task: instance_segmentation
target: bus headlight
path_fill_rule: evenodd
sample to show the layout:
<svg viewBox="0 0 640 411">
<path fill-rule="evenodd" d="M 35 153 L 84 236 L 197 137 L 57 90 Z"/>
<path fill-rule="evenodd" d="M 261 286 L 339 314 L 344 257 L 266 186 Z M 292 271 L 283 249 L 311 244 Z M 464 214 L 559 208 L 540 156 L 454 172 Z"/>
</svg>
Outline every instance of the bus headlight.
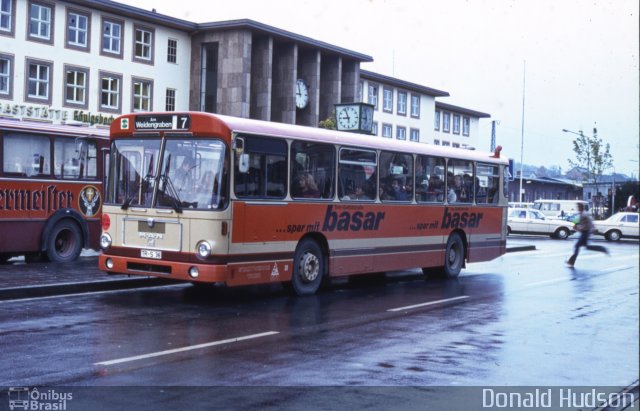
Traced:
<svg viewBox="0 0 640 411">
<path fill-rule="evenodd" d="M 210 256 L 211 254 L 212 248 L 210 244 L 206 241 L 201 241 L 197 244 L 196 248 L 197 254 L 202 258 L 206 258 Z"/>
<path fill-rule="evenodd" d="M 100 247 L 104 250 L 108 249 L 111 245 L 112 244 L 112 240 L 109 234 L 105 233 L 103 233 L 100 238 Z"/>
<path fill-rule="evenodd" d="M 190 277 L 196 279 L 199 275 L 199 271 L 197 267 L 193 266 L 189 268 L 188 273 Z"/>
</svg>

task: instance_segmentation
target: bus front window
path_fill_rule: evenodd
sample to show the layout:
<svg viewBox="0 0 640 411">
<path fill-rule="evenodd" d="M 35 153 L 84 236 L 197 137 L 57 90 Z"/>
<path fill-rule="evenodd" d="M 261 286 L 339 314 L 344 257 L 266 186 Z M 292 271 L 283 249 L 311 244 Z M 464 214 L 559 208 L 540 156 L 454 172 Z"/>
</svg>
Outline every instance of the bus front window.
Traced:
<svg viewBox="0 0 640 411">
<path fill-rule="evenodd" d="M 125 209 L 130 206 L 151 207 L 157 171 L 156 169 L 160 148 L 161 139 L 128 140 L 115 140 L 112 145 L 111 152 L 110 176 L 107 189 L 105 202 L 119 204 Z"/>
<path fill-rule="evenodd" d="M 224 144 L 218 140 L 187 140 L 171 139 L 166 142 L 160 171 L 157 206 L 162 207 L 170 207 L 177 210 L 188 209 L 221 209 L 225 207 L 228 197 L 228 161 L 226 157 Z"/>
</svg>

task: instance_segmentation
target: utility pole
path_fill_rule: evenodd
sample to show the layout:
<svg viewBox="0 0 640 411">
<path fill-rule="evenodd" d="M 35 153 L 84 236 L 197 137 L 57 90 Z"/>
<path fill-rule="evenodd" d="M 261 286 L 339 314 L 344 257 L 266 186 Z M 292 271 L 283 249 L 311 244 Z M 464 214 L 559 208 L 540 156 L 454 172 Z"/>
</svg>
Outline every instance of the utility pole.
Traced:
<svg viewBox="0 0 640 411">
<path fill-rule="evenodd" d="M 496 124 L 499 125 L 500 123 L 501 122 L 497 120 L 493 120 L 492 123 L 491 141 L 490 146 L 490 151 L 493 152 L 495 151 L 496 143 Z"/>
</svg>

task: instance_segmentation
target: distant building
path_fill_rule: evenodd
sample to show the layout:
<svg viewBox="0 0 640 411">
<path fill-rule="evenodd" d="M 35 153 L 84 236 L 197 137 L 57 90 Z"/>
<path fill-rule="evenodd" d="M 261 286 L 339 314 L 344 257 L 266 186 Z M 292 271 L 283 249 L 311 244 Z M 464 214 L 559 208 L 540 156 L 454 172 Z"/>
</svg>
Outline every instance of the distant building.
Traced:
<svg viewBox="0 0 640 411">
<path fill-rule="evenodd" d="M 320 121 L 332 115 L 335 103 L 372 102 L 376 107 L 374 118 L 377 136 L 434 144 L 449 145 L 469 148 L 478 146 L 477 123 L 488 114 L 439 102 L 435 98 L 449 96 L 448 92 L 360 69 L 361 63 L 373 61 L 373 57 L 247 19 L 220 22 L 194 23 L 108 0 L 0 0 L 0 116 L 50 122 L 108 126 L 114 117 L 127 112 L 176 111 L 192 110 L 316 127 Z M 296 90 L 301 81 L 307 90 L 304 102 L 296 101 Z"/>
</svg>

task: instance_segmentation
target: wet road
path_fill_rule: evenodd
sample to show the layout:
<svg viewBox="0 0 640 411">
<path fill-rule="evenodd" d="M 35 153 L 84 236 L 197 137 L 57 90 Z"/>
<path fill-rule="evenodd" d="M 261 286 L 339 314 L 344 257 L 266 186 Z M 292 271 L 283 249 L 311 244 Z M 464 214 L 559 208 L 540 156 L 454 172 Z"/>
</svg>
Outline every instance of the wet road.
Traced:
<svg viewBox="0 0 640 411">
<path fill-rule="evenodd" d="M 575 242 L 528 237 L 510 238 L 510 243 L 536 244 L 537 251 L 510 253 L 494 261 L 469 265 L 457 280 L 424 280 L 418 271 L 395 273 L 348 282 L 336 282 L 315 297 L 291 298 L 278 286 L 237 288 L 214 287 L 203 289 L 182 285 L 0 302 L 0 386 L 60 385 L 75 386 L 418 386 L 521 385 L 587 385 L 626 386 L 637 380 L 639 373 L 639 269 L 638 242 L 605 243 L 612 256 L 582 251 L 573 271 L 562 265 Z"/>
</svg>

